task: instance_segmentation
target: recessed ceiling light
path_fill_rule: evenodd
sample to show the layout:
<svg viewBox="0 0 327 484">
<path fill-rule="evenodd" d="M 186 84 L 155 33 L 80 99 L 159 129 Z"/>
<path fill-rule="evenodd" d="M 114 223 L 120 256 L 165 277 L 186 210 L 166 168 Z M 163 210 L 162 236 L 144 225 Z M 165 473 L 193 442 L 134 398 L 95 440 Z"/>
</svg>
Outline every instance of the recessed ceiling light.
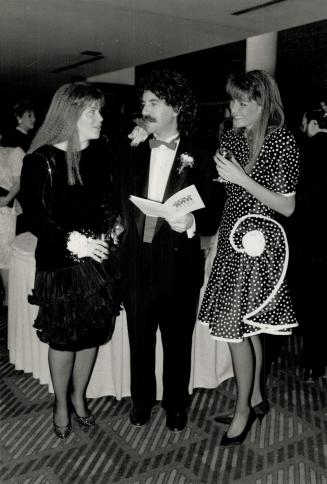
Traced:
<svg viewBox="0 0 327 484">
<path fill-rule="evenodd" d="M 53 73 L 59 73 L 68 70 L 73 69 L 82 65 L 91 63 L 96 61 L 101 60 L 105 58 L 105 56 L 101 55 L 97 55 L 88 59 L 74 63 L 64 66 L 57 68 L 51 71 Z"/>
<path fill-rule="evenodd" d="M 102 55 L 102 52 L 89 50 L 84 51 L 80 52 L 80 55 L 97 56 Z"/>
<path fill-rule="evenodd" d="M 236 15 L 234 16 L 240 15 L 257 10 L 262 9 L 269 6 L 286 1 L 289 1 L 287 0 L 272 0 L 267 2 L 247 8 L 233 12 L 232 13 L 231 15 Z"/>
</svg>

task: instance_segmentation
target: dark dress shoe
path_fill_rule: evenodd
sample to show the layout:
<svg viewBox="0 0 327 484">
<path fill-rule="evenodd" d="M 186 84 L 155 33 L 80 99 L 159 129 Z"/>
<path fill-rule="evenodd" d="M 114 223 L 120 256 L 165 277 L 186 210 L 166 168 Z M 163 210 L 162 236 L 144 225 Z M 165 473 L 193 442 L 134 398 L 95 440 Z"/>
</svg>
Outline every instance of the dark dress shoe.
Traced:
<svg viewBox="0 0 327 484">
<path fill-rule="evenodd" d="M 130 421 L 133 425 L 137 427 L 141 427 L 148 423 L 151 417 L 151 408 L 144 407 L 138 406 L 133 405 L 133 406 L 130 412 Z"/>
<path fill-rule="evenodd" d="M 306 383 L 311 383 L 311 384 L 316 382 L 319 376 L 317 371 L 316 371 L 312 368 L 304 368 L 303 371 L 303 382 Z"/>
<path fill-rule="evenodd" d="M 256 415 L 260 422 L 261 423 L 263 419 L 270 409 L 270 406 L 268 401 L 267 400 L 263 400 L 263 401 L 254 406 L 253 405 L 253 409 L 256 414 Z"/>
<path fill-rule="evenodd" d="M 187 415 L 185 411 L 180 411 L 182 412 L 167 412 L 166 417 L 166 425 L 171 431 L 176 432 L 181 432 L 185 427 L 187 423 L 188 419 Z"/>
<path fill-rule="evenodd" d="M 227 436 L 227 432 L 224 434 L 220 443 L 220 446 L 227 447 L 237 445 L 239 445 L 243 443 L 253 424 L 257 417 L 256 413 L 255 412 L 252 407 L 251 407 L 249 416 L 246 424 L 242 432 L 238 435 L 234 437 L 229 437 Z"/>
</svg>

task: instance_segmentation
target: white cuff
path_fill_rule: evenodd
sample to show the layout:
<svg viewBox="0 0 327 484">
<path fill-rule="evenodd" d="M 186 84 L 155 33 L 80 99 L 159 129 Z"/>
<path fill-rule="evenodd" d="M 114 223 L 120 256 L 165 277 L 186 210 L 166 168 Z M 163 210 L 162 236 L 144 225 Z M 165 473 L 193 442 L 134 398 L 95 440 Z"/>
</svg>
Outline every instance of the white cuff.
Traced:
<svg viewBox="0 0 327 484">
<path fill-rule="evenodd" d="M 192 225 L 187 231 L 188 238 L 193 238 L 194 234 L 195 236 L 196 228 L 196 223 L 194 215 L 191 213 L 190 212 L 191 217 L 192 215 L 193 221 Z"/>
</svg>

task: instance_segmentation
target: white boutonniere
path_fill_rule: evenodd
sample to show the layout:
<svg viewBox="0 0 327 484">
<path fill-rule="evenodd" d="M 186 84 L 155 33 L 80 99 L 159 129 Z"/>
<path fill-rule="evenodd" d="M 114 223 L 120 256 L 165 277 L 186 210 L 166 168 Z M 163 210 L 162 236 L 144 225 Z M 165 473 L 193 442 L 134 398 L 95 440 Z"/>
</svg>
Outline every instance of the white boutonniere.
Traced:
<svg viewBox="0 0 327 484">
<path fill-rule="evenodd" d="M 180 163 L 177 169 L 178 173 L 181 174 L 184 169 L 184 168 L 188 167 L 192 168 L 194 164 L 194 158 L 190 155 L 186 153 L 182 153 L 180 156 Z"/>
</svg>

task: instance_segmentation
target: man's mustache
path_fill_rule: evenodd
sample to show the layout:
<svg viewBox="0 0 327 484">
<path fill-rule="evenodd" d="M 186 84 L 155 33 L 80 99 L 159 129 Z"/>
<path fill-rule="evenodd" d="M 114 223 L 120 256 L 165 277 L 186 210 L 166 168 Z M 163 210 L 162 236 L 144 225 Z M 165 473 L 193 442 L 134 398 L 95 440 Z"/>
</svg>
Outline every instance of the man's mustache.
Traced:
<svg viewBox="0 0 327 484">
<path fill-rule="evenodd" d="M 146 121 L 152 122 L 156 122 L 156 119 L 150 116 L 143 116 L 143 120 Z"/>
</svg>

